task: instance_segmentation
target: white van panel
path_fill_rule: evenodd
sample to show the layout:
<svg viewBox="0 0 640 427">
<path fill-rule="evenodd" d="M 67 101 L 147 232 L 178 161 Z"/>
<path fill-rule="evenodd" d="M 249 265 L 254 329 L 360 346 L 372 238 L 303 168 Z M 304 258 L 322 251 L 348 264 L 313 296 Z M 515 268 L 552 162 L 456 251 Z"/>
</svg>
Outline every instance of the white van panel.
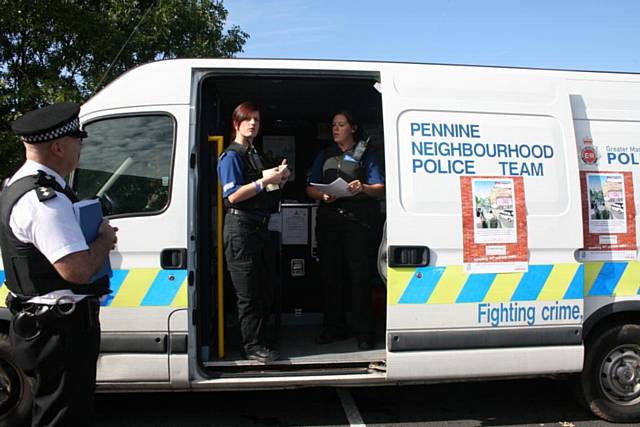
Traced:
<svg viewBox="0 0 640 427">
<path fill-rule="evenodd" d="M 409 380 L 418 378 L 429 379 L 464 379 L 530 375 L 541 374 L 555 374 L 577 372 L 582 369 L 583 353 L 583 346 L 559 346 L 555 347 L 539 347 L 449 351 L 415 352 L 388 352 L 387 362 L 394 367 L 388 371 L 388 379 L 393 380 Z"/>
<path fill-rule="evenodd" d="M 124 74 L 112 82 L 103 90 L 99 92 L 83 105 L 82 115 L 88 111 L 95 112 L 112 109 L 116 106 L 131 107 L 130 99 L 135 99 L 135 106 L 157 105 L 188 104 L 191 84 L 191 68 L 183 61 L 163 61 L 146 64 L 136 68 Z"/>
<path fill-rule="evenodd" d="M 167 355 L 159 354 L 133 354 L 129 353 L 121 354 L 108 354 L 102 353 L 99 357 L 97 365 L 97 374 L 96 383 L 117 382 L 153 382 L 151 381 L 166 382 L 169 380 Z"/>
<path fill-rule="evenodd" d="M 481 304 L 408 304 L 390 305 L 387 309 L 388 318 L 387 325 L 388 331 L 401 330 L 412 330 L 427 329 L 431 331 L 446 330 L 454 323 L 459 330 L 466 328 L 494 328 L 521 327 L 525 333 L 527 327 L 536 326 L 552 326 L 575 325 L 577 320 L 581 320 L 583 315 L 583 301 L 579 299 L 566 299 L 561 301 L 522 301 L 512 304 L 512 311 L 519 310 L 518 314 L 510 318 L 497 316 L 500 303 L 486 301 Z M 510 306 L 504 302 L 503 306 Z"/>
<path fill-rule="evenodd" d="M 392 127 L 386 123 L 387 207 L 387 240 L 389 246 L 427 246 L 432 259 L 427 267 L 393 268 L 389 270 L 387 324 L 388 339 L 398 336 L 400 350 L 389 348 L 387 362 L 389 378 L 448 378 L 576 371 L 582 366 L 582 349 L 575 342 L 575 330 L 579 331 L 583 313 L 582 292 L 583 273 L 573 254 L 582 244 L 580 190 L 569 95 L 564 80 L 548 73 L 535 74 L 521 70 L 471 69 L 445 69 L 434 71 L 426 66 L 421 74 L 405 72 L 383 74 L 383 83 L 393 79 L 397 92 L 383 92 L 384 117 L 396 120 Z M 521 177 L 524 188 L 524 201 L 516 215 L 526 215 L 527 244 L 526 271 L 471 273 L 464 270 L 464 248 L 462 200 L 463 179 L 489 177 Z M 471 332 L 488 327 L 499 349 L 468 351 L 454 350 Z M 533 348 L 540 359 L 529 359 L 521 366 L 513 361 L 533 347 L 517 347 L 524 336 L 539 339 L 548 347 Z M 569 306 L 570 317 L 560 318 L 550 314 L 556 306 Z M 489 318 L 506 313 L 497 325 Z M 458 148 L 443 151 L 436 148 L 437 144 Z M 563 361 L 553 358 L 562 347 Z M 555 344 L 554 333 L 566 334 Z M 439 345 L 432 338 L 436 335 L 445 339 Z M 522 333 L 514 335 L 513 327 L 522 328 Z M 485 148 L 485 154 L 476 152 L 477 146 Z M 552 335 L 547 327 L 558 327 Z"/>
<path fill-rule="evenodd" d="M 572 95 L 571 100 L 574 119 L 611 120 L 633 120 L 640 121 L 640 83 L 636 81 L 625 81 L 629 76 L 620 76 L 619 80 L 615 81 L 609 80 L 588 80 L 572 79 L 568 81 L 569 91 Z"/>
<path fill-rule="evenodd" d="M 403 98 L 411 98 L 428 99 L 430 103 L 437 104 L 444 108 L 450 105 L 452 110 L 457 110 L 460 105 L 464 104 L 466 111 L 487 110 L 491 111 L 494 107 L 499 111 L 503 109 L 505 104 L 513 105 L 516 113 L 524 105 L 548 105 L 556 103 L 560 94 L 556 82 L 552 80 L 541 79 L 539 75 L 534 76 L 530 73 L 523 73 L 518 70 L 505 69 L 475 68 L 472 73 L 467 67 L 439 66 L 421 66 L 419 72 L 398 72 L 393 80 L 395 89 L 398 95 Z"/>
</svg>

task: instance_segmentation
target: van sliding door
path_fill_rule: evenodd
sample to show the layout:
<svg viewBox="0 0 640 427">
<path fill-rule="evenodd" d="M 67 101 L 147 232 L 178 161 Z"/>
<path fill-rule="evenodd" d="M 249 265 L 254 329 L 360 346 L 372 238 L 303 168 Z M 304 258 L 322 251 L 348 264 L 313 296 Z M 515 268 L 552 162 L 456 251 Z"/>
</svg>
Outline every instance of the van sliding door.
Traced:
<svg viewBox="0 0 640 427">
<path fill-rule="evenodd" d="M 582 246 L 582 231 L 579 181 L 569 98 L 563 79 L 547 71 L 431 66 L 412 67 L 392 66 L 382 75 L 384 116 L 395 121 L 386 154 L 387 174 L 387 236 L 389 245 L 387 355 L 389 379 L 461 378 L 579 371 L 582 364 L 581 325 L 583 313 L 583 269 L 574 257 L 574 251 Z"/>
</svg>

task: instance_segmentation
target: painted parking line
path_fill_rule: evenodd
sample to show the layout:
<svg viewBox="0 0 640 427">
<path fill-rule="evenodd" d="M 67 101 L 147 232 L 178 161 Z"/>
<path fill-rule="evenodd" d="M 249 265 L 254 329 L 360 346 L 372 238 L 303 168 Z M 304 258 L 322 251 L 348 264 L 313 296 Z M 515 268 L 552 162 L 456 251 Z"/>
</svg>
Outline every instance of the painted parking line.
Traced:
<svg viewBox="0 0 640 427">
<path fill-rule="evenodd" d="M 350 426 L 353 427 L 367 427 L 363 420 L 349 390 L 345 388 L 336 388 L 337 392 L 343 407 L 346 416 Z"/>
</svg>

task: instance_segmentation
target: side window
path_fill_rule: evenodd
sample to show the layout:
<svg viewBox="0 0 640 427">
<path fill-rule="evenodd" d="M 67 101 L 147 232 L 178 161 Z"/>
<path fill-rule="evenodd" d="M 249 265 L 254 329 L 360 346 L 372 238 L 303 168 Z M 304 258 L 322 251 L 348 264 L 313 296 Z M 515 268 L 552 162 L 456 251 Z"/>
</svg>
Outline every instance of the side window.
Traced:
<svg viewBox="0 0 640 427">
<path fill-rule="evenodd" d="M 165 115 L 144 115 L 107 118 L 85 124 L 84 128 L 89 136 L 84 139 L 79 166 L 73 177 L 73 185 L 81 199 L 96 197 L 100 198 L 107 215 L 142 214 L 162 211 L 169 203 L 170 198 L 172 157 L 174 152 L 175 124 L 172 117 Z"/>
</svg>

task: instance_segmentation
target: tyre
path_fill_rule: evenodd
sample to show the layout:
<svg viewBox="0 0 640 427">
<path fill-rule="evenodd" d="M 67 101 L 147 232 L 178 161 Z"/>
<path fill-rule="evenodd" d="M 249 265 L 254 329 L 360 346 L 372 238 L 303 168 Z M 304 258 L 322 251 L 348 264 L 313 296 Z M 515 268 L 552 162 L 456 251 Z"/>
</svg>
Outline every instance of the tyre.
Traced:
<svg viewBox="0 0 640 427">
<path fill-rule="evenodd" d="M 0 426 L 21 426 L 27 424 L 31 414 L 32 400 L 31 382 L 21 369 L 17 367 L 11 355 L 9 339 L 8 335 L 0 332 Z"/>
<path fill-rule="evenodd" d="M 579 386 L 582 400 L 594 414 L 606 420 L 614 422 L 640 422 L 640 325 L 634 324 L 617 324 L 595 332 L 595 336 L 587 343 L 585 362 L 583 371 L 579 379 Z"/>
</svg>

